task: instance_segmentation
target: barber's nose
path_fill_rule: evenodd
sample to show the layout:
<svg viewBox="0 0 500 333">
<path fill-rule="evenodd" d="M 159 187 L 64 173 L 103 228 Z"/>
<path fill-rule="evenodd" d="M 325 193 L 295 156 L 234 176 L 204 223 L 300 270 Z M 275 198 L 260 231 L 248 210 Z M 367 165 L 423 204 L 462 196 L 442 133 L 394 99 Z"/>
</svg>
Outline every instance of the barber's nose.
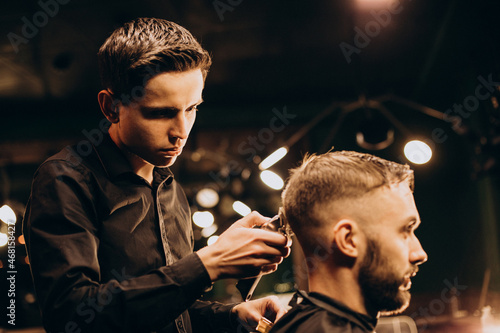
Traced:
<svg viewBox="0 0 500 333">
<path fill-rule="evenodd" d="M 184 115 L 180 112 L 179 113 L 173 120 L 172 126 L 169 135 L 174 139 L 178 139 L 185 140 L 188 138 L 189 132 L 189 122 Z"/>
<path fill-rule="evenodd" d="M 427 253 L 424 251 L 419 240 L 418 239 L 415 235 L 413 235 L 412 244 L 411 243 L 410 261 L 412 264 L 419 265 L 427 261 L 428 259 Z"/>
</svg>

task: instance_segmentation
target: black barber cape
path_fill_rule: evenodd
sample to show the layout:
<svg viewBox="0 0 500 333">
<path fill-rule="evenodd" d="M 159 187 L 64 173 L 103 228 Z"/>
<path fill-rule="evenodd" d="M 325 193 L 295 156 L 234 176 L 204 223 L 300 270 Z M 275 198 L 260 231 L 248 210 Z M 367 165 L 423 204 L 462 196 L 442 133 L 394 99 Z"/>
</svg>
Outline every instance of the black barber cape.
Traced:
<svg viewBox="0 0 500 333">
<path fill-rule="evenodd" d="M 306 293 L 302 291 L 298 291 L 294 296 L 290 302 L 291 309 L 275 324 L 270 333 L 314 333 L 318 332 L 339 333 L 369 333 L 373 332 L 377 323 L 377 319 L 355 312 L 344 305 L 324 295 L 317 293 Z"/>
</svg>

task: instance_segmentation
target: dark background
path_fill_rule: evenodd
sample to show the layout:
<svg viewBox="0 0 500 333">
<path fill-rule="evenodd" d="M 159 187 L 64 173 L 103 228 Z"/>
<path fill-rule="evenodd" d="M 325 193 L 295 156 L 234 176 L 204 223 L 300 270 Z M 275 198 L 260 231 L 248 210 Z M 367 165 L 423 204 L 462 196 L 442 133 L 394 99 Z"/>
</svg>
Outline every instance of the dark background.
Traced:
<svg viewBox="0 0 500 333">
<path fill-rule="evenodd" d="M 96 60 L 97 50 L 114 28 L 136 17 L 157 17 L 172 20 L 188 28 L 213 56 L 213 65 L 206 82 L 203 104 L 186 150 L 173 169 L 196 210 L 195 193 L 207 183 L 221 192 L 221 204 L 213 209 L 220 232 L 239 217 L 229 208 L 232 200 L 239 199 L 268 216 L 274 215 L 279 205 L 279 192 L 267 189 L 259 180 L 256 162 L 276 149 L 332 103 L 348 103 L 360 99 L 375 100 L 384 95 L 383 104 L 404 127 L 395 127 L 395 141 L 388 149 L 368 151 L 356 145 L 355 134 L 367 111 L 362 108 L 352 111 L 339 123 L 340 108 L 333 110 L 293 146 L 288 156 L 271 169 L 286 178 L 288 168 L 295 166 L 306 152 L 324 152 L 331 147 L 369 152 L 394 161 L 408 163 L 402 153 L 402 146 L 411 136 L 427 140 L 434 150 L 433 159 L 426 165 L 413 165 L 416 179 L 415 197 L 423 223 L 417 233 L 430 258 L 412 284 L 419 305 L 429 307 L 432 301 L 438 299 L 447 286 L 444 281 L 457 281 L 468 289 L 459 297 L 461 307 L 472 311 L 478 308 L 480 291 L 486 269 L 492 270 L 487 303 L 498 304 L 496 295 L 500 290 L 499 247 L 500 128 L 499 89 L 489 93 L 489 97 L 462 114 L 453 113 L 453 107 L 471 101 L 482 78 L 500 83 L 499 5 L 496 1 L 430 0 L 420 1 L 402 0 L 394 5 L 398 12 L 387 15 L 387 4 L 370 9 L 359 9 L 354 0 L 326 1 L 93 1 L 71 0 L 63 4 L 53 1 L 12 1 L 0 3 L 0 167 L 1 201 L 15 205 L 20 218 L 29 194 L 32 174 L 43 160 L 69 143 L 77 143 L 90 133 L 97 141 L 102 117 L 95 97 L 100 88 Z M 25 289 L 21 297 L 26 314 L 18 310 L 18 325 L 36 325 L 39 321 L 31 295 L 28 269 L 21 244 L 18 249 L 20 271 L 17 285 Z M 274 132 L 271 138 L 263 136 L 276 112 L 285 109 L 293 117 L 282 131 Z M 261 292 L 275 292 L 280 280 L 293 267 L 289 258 L 280 271 L 262 282 Z M 422 105 L 443 113 L 448 111 L 462 125 L 453 127 L 448 116 L 441 119 L 425 114 Z M 227 299 L 235 290 L 227 283 L 218 286 L 208 298 Z M 355 44 L 356 39 L 363 44 L 348 62 L 341 49 L 341 43 Z M 240 148 L 252 146 L 249 137 L 259 137 L 264 139 L 253 147 L 258 156 L 253 160 Z M 434 316 L 449 314 L 450 303 L 443 302 L 446 310 L 430 312 Z M 12 43 L 13 34 L 25 40 L 16 46 Z M 205 246 L 205 238 L 198 238 L 197 247 Z M 376 20 L 376 16 L 386 18 L 383 26 Z M 333 136 L 331 131 L 336 124 L 341 126 Z M 281 285 L 278 291 L 290 291 Z M 444 132 L 437 139 L 436 130 Z M 37 23 L 34 30 L 26 26 Z M 417 103 L 413 107 L 403 101 Z"/>
</svg>

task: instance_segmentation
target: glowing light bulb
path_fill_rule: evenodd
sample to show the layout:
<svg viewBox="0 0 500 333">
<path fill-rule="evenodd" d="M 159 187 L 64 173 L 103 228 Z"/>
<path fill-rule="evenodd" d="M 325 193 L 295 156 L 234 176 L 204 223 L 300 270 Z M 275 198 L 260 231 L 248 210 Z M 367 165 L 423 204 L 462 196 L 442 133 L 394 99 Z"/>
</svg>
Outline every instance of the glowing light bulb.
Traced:
<svg viewBox="0 0 500 333">
<path fill-rule="evenodd" d="M 213 214 L 207 211 L 196 211 L 198 212 L 194 212 L 192 217 L 193 219 L 194 224 L 201 228 L 205 228 L 211 226 L 214 222 L 214 218 Z"/>
<path fill-rule="evenodd" d="M 232 206 L 234 211 L 241 215 L 241 216 L 245 216 L 251 213 L 251 208 L 247 206 L 247 205 L 240 201 L 235 201 Z"/>
<path fill-rule="evenodd" d="M 284 181 L 283 180 L 280 176 L 273 172 L 268 170 L 265 170 L 261 172 L 260 176 L 262 181 L 268 186 L 273 189 L 278 190 L 282 189 L 284 185 Z"/>
<path fill-rule="evenodd" d="M 210 236 L 212 237 L 208 238 L 207 243 L 209 245 L 211 245 L 215 243 L 219 237 L 220 236 Z"/>
<path fill-rule="evenodd" d="M 0 247 L 6 245 L 8 241 L 8 236 L 4 233 L 0 233 Z"/>
<path fill-rule="evenodd" d="M 414 140 L 407 143 L 404 148 L 404 153 L 407 159 L 411 162 L 415 164 L 423 164 L 428 163 L 432 156 L 432 151 L 430 147 L 425 143 L 418 140 Z"/>
<path fill-rule="evenodd" d="M 259 164 L 259 170 L 263 170 L 267 169 L 276 163 L 280 160 L 288 153 L 288 149 L 285 147 L 281 147 L 271 154 L 266 158 Z"/>
<path fill-rule="evenodd" d="M 16 215 L 12 208 L 7 205 L 2 205 L 4 206 L 0 207 L 0 220 L 1 220 L 5 223 L 11 225 L 11 224 L 15 224 L 17 219 L 16 220 Z"/>
<path fill-rule="evenodd" d="M 211 208 L 215 206 L 216 206 L 219 201 L 219 197 L 218 193 L 214 190 L 210 188 L 205 188 L 201 190 L 196 194 L 196 200 L 202 207 L 207 208 Z"/>
<path fill-rule="evenodd" d="M 210 237 L 212 235 L 216 232 L 218 228 L 216 224 L 212 224 L 211 226 L 204 228 L 201 231 L 201 235 L 206 238 Z"/>
</svg>

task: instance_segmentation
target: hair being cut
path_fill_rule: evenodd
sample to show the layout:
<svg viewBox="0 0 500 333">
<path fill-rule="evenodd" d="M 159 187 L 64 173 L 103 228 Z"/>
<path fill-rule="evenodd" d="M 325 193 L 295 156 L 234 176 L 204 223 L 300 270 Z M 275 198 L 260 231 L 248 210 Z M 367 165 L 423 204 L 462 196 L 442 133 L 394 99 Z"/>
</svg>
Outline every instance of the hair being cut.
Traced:
<svg viewBox="0 0 500 333">
<path fill-rule="evenodd" d="M 205 78 L 211 65 L 211 58 L 208 52 L 202 48 L 198 42 L 188 30 L 177 24 L 166 20 L 153 18 L 140 18 L 126 24 L 122 27 L 115 30 L 101 47 L 98 53 L 99 70 L 103 87 L 110 90 L 118 98 L 133 95 L 140 95 L 137 91 L 142 92 L 148 80 L 158 74 L 165 72 L 180 72 L 200 68 Z"/>
<path fill-rule="evenodd" d="M 318 235 L 314 230 L 318 231 L 322 221 L 318 217 L 317 209 L 325 208 L 329 204 L 338 200 L 351 199 L 356 199 L 378 188 L 403 182 L 407 182 L 412 191 L 414 186 L 414 177 L 413 172 L 408 165 L 403 165 L 380 158 L 372 155 L 350 151 L 337 151 L 319 155 L 306 156 L 301 166 L 290 171 L 290 177 L 282 196 L 285 216 L 305 250 L 310 245 L 314 247 L 317 240 L 311 239 Z"/>
</svg>

